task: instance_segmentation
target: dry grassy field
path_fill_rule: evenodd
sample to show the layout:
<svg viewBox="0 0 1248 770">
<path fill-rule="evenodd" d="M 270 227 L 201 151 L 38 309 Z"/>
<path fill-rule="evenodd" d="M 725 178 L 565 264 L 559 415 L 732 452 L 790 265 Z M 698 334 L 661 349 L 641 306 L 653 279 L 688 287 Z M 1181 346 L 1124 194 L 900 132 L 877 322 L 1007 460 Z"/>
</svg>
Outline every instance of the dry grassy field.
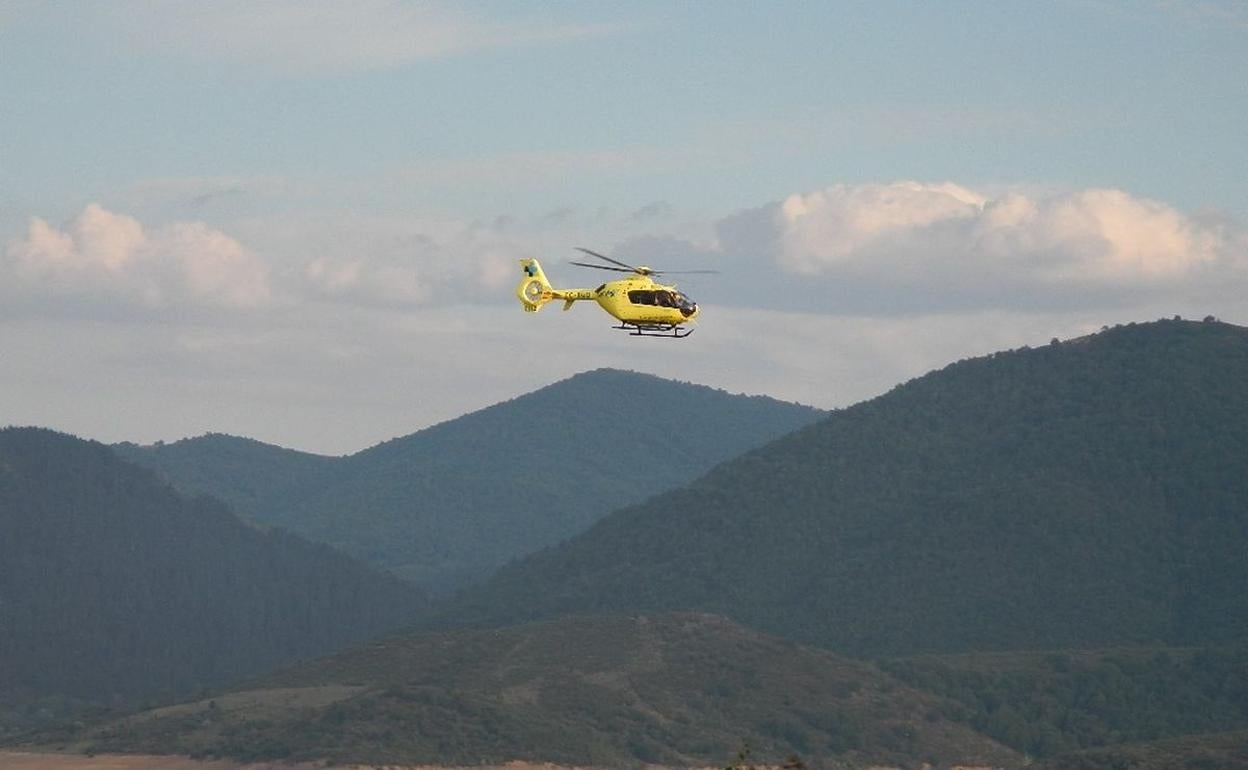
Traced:
<svg viewBox="0 0 1248 770">
<path fill-rule="evenodd" d="M 0 751 L 0 767 L 4 770 L 276 770 L 280 767 L 290 770 L 312 770 L 318 766 L 314 764 L 293 764 L 275 763 L 241 764 L 227 760 L 199 761 L 187 757 L 142 755 L 102 755 L 90 756 L 70 754 Z"/>
<path fill-rule="evenodd" d="M 325 765 L 318 763 L 239 763 L 227 760 L 196 760 L 188 757 L 144 755 L 99 755 L 92 757 L 81 755 L 49 753 L 13 752 L 0 750 L 0 769 L 5 770 L 325 770 Z M 503 765 L 469 767 L 421 766 L 336 766 L 342 770 L 597 770 L 589 767 L 573 767 L 544 763 L 511 762 Z M 953 770 L 994 770 L 987 767 L 958 767 Z M 878 766 L 863 770 L 898 770 L 897 768 Z M 718 770 L 711 768 L 703 768 L 699 770 Z"/>
<path fill-rule="evenodd" d="M 288 763 L 284 762 L 240 763 L 228 760 L 198 760 L 187 757 L 127 754 L 114 754 L 90 756 L 76 754 L 0 751 L 0 767 L 4 770 L 325 770 L 322 763 Z M 551 764 L 514 762 L 499 766 L 486 766 L 470 768 L 456 768 L 432 766 L 388 766 L 375 768 L 370 766 L 337 766 L 343 770 L 592 770 L 588 768 L 563 767 Z"/>
</svg>

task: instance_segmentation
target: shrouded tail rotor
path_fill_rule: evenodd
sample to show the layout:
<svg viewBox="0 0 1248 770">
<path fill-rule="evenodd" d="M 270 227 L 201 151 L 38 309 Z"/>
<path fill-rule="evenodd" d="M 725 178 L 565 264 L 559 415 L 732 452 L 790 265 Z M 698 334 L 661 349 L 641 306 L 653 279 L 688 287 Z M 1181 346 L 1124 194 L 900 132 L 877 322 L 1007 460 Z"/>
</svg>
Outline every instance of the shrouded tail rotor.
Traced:
<svg viewBox="0 0 1248 770">
<path fill-rule="evenodd" d="M 520 260 L 523 277 L 516 290 L 517 296 L 520 300 L 526 312 L 536 312 L 547 302 L 553 299 L 553 289 L 544 274 L 538 261 L 530 258 Z"/>
</svg>

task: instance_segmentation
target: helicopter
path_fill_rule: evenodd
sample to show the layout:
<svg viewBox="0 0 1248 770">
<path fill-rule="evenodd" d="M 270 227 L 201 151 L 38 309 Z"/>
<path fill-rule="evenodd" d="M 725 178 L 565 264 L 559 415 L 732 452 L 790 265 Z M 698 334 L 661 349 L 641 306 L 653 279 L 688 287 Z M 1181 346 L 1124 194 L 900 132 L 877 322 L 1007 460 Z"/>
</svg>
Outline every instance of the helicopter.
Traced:
<svg viewBox="0 0 1248 770">
<path fill-rule="evenodd" d="M 526 312 L 536 312 L 550 300 L 563 300 L 565 312 L 577 301 L 592 300 L 620 323 L 610 328 L 623 330 L 634 336 L 681 338 L 689 336 L 694 330 L 688 325 L 698 316 L 699 308 L 695 302 L 672 285 L 659 284 L 652 277 L 672 271 L 658 271 L 646 266 L 633 266 L 581 247 L 575 247 L 579 251 L 610 264 L 606 265 L 572 261 L 573 265 L 630 274 L 626 277 L 604 283 L 596 288 L 556 289 L 548 281 L 537 258 L 520 259 L 520 263 L 524 277 L 515 291 Z M 683 271 L 683 273 L 716 273 L 712 270 Z"/>
</svg>

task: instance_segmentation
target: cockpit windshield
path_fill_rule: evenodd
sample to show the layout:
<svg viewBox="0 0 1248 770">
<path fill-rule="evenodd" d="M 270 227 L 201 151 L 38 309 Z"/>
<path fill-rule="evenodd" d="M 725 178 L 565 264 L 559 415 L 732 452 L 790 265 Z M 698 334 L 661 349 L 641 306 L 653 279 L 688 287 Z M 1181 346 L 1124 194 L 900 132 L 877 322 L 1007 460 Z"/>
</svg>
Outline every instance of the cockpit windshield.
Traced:
<svg viewBox="0 0 1248 770">
<path fill-rule="evenodd" d="M 674 292 L 676 307 L 680 309 L 683 315 L 687 317 L 693 314 L 697 309 L 696 303 L 686 295 L 681 292 Z"/>
</svg>

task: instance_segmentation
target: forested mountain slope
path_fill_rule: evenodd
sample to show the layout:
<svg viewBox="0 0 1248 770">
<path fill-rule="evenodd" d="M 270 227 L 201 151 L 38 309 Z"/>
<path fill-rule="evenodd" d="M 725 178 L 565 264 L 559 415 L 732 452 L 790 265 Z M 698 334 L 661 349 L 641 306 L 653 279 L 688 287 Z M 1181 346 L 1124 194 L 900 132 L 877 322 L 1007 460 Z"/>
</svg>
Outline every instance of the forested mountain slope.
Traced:
<svg viewBox="0 0 1248 770">
<path fill-rule="evenodd" d="M 6 693 L 55 694 L 97 700 L 167 696 L 222 684 L 309 656 L 328 653 L 405 623 L 425 602 L 417 590 L 393 577 L 374 571 L 331 549 L 279 531 L 263 532 L 241 521 L 215 499 L 181 497 L 149 471 L 120 460 L 107 446 L 40 429 L 0 429 L 0 685 Z"/>
<path fill-rule="evenodd" d="M 274 520 L 274 513 L 286 510 L 292 502 L 331 484 L 340 459 L 283 448 L 251 439 L 215 433 L 173 442 L 142 446 L 132 443 L 115 444 L 112 448 L 128 461 L 151 468 L 181 491 L 190 495 L 206 494 L 227 503 L 236 513 L 254 521 L 265 523 Z"/>
<path fill-rule="evenodd" d="M 161 470 L 179 487 L 209 492 L 239 506 L 246 515 L 333 545 L 438 592 L 484 578 L 500 565 L 583 531 L 604 514 L 690 481 L 719 463 L 821 418 L 821 411 L 764 397 L 749 397 L 631 372 L 605 369 L 584 373 L 528 394 L 339 459 L 305 455 L 229 437 L 209 436 L 157 447 L 121 447 L 127 456 Z M 272 473 L 267 487 L 260 467 Z"/>
<path fill-rule="evenodd" d="M 882 661 L 881 668 L 915 688 L 957 701 L 963 708 L 952 713 L 971 727 L 1031 757 L 1043 760 L 1115 744 L 1123 747 L 1182 736 L 1215 734 L 1248 728 L 1248 643 L 1201 647 L 1134 647 L 1103 650 L 1015 651 L 920 656 Z"/>
<path fill-rule="evenodd" d="M 1225 324 L 1167 321 L 1109 329 L 1095 336 L 955 363 L 721 466 L 688 486 L 611 515 L 578 538 L 507 568 L 442 611 L 442 623 L 500 623 L 572 612 L 695 609 L 721 613 L 765 630 L 858 655 L 1153 643 L 1199 644 L 1248 637 L 1248 329 Z"/>
<path fill-rule="evenodd" d="M 297 666 L 213 699 L 142 714 L 75 738 L 93 751 L 221 755 L 244 759 L 326 759 L 332 763 L 386 765 L 503 763 L 514 759 L 605 767 L 630 767 L 644 763 L 702 767 L 721 765 L 748 742 L 757 762 L 780 763 L 793 752 L 819 764 L 834 758 L 861 766 L 923 759 L 941 765 L 1015 766 L 1022 757 L 943 715 L 951 702 L 910 689 L 871 666 L 759 634 L 712 615 L 665 615 L 648 617 L 574 618 L 495 631 L 407 635 L 382 639 L 346 653 Z"/>
</svg>

